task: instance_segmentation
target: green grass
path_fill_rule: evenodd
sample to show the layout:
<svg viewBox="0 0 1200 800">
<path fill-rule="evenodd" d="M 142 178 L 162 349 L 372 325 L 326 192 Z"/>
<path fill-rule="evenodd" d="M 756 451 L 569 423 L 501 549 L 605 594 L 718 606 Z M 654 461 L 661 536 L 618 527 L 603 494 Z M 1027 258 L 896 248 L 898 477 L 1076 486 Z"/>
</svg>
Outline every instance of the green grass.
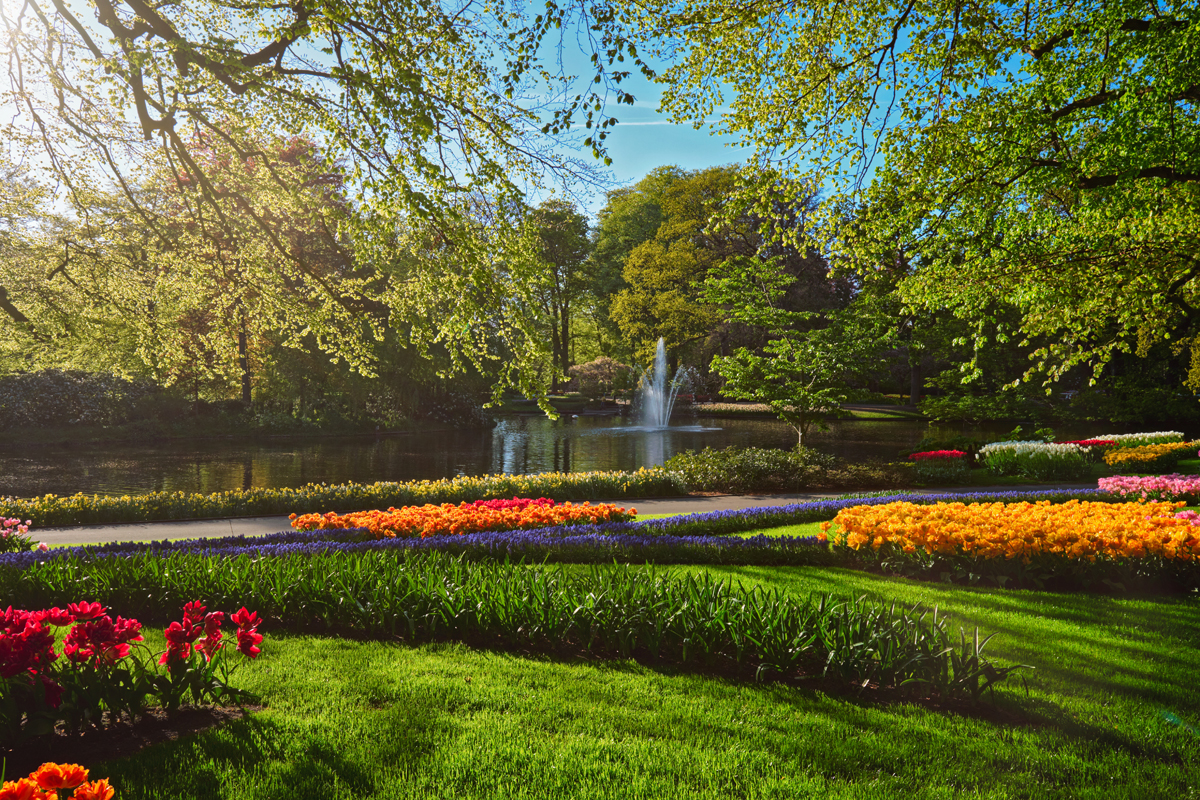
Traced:
<svg viewBox="0 0 1200 800">
<path fill-rule="evenodd" d="M 1195 599 L 1123 599 L 933 586 L 839 570 L 742 568 L 710 571 L 797 592 L 868 593 L 908 603 L 923 599 L 1000 635 L 988 648 L 998 655 L 1037 667 L 1024 673 L 1029 691 L 1017 680 L 997 693 L 999 706 L 1024 718 L 1008 725 L 904 704 L 889 705 L 797 687 L 743 683 L 625 661 L 583 662 L 473 650 L 459 645 L 412 646 L 268 633 L 263 657 L 240 673 L 236 683 L 261 695 L 267 707 L 247 719 L 92 769 L 113 778 L 122 799 L 171 797 L 224 798 L 618 798 L 961 797 L 1200 798 L 1200 736 L 1164 721 L 1163 710 L 1200 728 L 1194 681 L 1200 669 L 1200 603 Z"/>
</svg>

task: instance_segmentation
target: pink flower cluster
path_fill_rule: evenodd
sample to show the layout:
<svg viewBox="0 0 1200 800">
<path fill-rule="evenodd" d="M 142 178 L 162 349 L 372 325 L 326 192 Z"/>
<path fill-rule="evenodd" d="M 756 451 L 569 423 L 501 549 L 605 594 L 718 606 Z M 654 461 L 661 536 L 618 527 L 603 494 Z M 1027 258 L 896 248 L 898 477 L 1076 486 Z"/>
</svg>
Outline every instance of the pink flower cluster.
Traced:
<svg viewBox="0 0 1200 800">
<path fill-rule="evenodd" d="M 1200 527 L 1200 514 L 1193 510 L 1185 510 L 1174 513 L 1174 518 L 1188 520 L 1193 527 Z"/>
<path fill-rule="evenodd" d="M 1115 440 L 1107 439 L 1087 439 L 1085 440 L 1061 441 L 1056 441 L 1055 444 L 1072 444 L 1083 447 L 1093 447 L 1112 446 L 1116 444 Z"/>
<path fill-rule="evenodd" d="M 928 460 L 955 459 L 960 459 L 966 456 L 966 452 L 955 450 L 938 450 L 913 453 L 908 456 L 909 460 L 921 461 Z"/>
<path fill-rule="evenodd" d="M 1169 474 L 1165 475 L 1133 476 L 1121 475 L 1098 479 L 1098 486 L 1100 490 L 1124 496 L 1136 496 L 1145 500 L 1173 500 L 1185 497 L 1200 497 L 1200 475 Z"/>
</svg>

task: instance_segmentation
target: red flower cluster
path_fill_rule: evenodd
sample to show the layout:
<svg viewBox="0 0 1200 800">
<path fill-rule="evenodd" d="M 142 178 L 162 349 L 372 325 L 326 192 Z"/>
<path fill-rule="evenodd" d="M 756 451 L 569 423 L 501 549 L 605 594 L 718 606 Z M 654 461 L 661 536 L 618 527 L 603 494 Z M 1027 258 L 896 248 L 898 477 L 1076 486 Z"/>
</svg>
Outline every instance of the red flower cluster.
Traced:
<svg viewBox="0 0 1200 800">
<path fill-rule="evenodd" d="M 909 454 L 909 460 L 922 461 L 927 460 L 950 459 L 959 459 L 965 457 L 966 453 L 962 451 L 954 450 L 939 450 L 935 451 L 928 451 Z"/>
<path fill-rule="evenodd" d="M 10 606 L 0 617 L 0 677 L 8 679 L 23 673 L 37 675 L 57 659 L 54 649 L 55 637 L 46 625 L 42 612 L 32 612 L 14 609 Z"/>
<path fill-rule="evenodd" d="M 118 659 L 128 656 L 130 649 L 130 642 L 142 641 L 141 624 L 136 620 L 127 620 L 118 616 L 115 621 L 110 616 L 103 616 L 90 621 L 79 622 L 71 629 L 64 641 L 63 654 L 70 660 L 77 663 L 91 662 L 112 664 Z"/>
<path fill-rule="evenodd" d="M 479 509 L 498 510 L 513 509 L 522 511 L 530 507 L 546 508 L 555 506 L 555 501 L 545 497 L 535 499 L 515 497 L 511 499 L 478 500 L 466 505 Z"/>
<path fill-rule="evenodd" d="M 55 636 L 48 626 L 64 627 L 75 624 L 64 639 L 62 652 L 72 663 L 112 664 L 129 654 L 131 642 L 143 640 L 140 622 L 119 617 L 114 620 L 106 615 L 103 605 L 85 602 L 68 604 L 67 609 L 54 608 L 37 611 L 24 611 L 10 607 L 0 615 L 0 678 L 9 679 L 24 674 L 30 682 L 40 682 L 47 706 L 55 709 L 60 705 L 63 687 L 45 674 L 47 669 L 59 656 L 54 650 Z"/>
<path fill-rule="evenodd" d="M 1112 446 L 1116 444 L 1115 440 L 1101 439 L 1087 439 L 1085 440 L 1059 441 L 1053 442 L 1056 444 L 1071 444 L 1083 447 L 1102 446 Z"/>
<path fill-rule="evenodd" d="M 215 654 L 223 647 L 221 627 L 225 614 L 218 611 L 206 612 L 206 607 L 197 600 L 184 605 L 182 622 L 174 622 L 163 632 L 169 647 L 161 656 L 158 663 L 165 664 L 170 668 L 185 661 L 194 649 L 204 655 L 206 661 L 211 661 Z M 249 612 L 244 607 L 229 617 L 238 626 L 237 637 L 237 650 L 250 658 L 256 657 L 260 651 L 256 646 L 264 638 L 255 631 L 261 621 L 254 612 Z"/>
<path fill-rule="evenodd" d="M 257 645 L 263 641 L 263 636 L 256 631 L 261 621 L 256 612 L 249 612 L 243 607 L 232 615 L 231 619 L 238 627 L 237 638 L 238 642 L 237 650 L 249 658 L 254 658 L 261 652 Z"/>
</svg>

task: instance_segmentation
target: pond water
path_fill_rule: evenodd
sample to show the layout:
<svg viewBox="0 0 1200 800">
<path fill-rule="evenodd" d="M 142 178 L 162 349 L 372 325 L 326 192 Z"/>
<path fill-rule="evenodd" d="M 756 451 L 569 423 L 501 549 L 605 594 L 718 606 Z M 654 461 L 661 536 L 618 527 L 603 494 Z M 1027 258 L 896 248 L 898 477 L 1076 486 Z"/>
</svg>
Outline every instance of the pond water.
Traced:
<svg viewBox="0 0 1200 800">
<path fill-rule="evenodd" d="M 50 493 L 136 494 L 156 490 L 176 490 L 206 493 L 236 488 L 300 486 L 309 483 L 396 481 L 501 473 L 519 474 L 552 471 L 628 470 L 657 464 L 683 450 L 735 445 L 781 448 L 794 446 L 795 433 L 776 420 L 694 418 L 660 431 L 639 430 L 618 417 L 584 417 L 552 421 L 540 416 L 506 417 L 492 430 L 441 430 L 372 436 L 285 438 L 251 441 L 220 439 L 43 447 L 39 450 L 0 451 L 0 496 L 28 497 Z M 923 421 L 834 421 L 827 432 L 812 431 L 810 444 L 820 450 L 851 459 L 895 459 L 899 451 L 913 447 L 929 429 Z"/>
</svg>

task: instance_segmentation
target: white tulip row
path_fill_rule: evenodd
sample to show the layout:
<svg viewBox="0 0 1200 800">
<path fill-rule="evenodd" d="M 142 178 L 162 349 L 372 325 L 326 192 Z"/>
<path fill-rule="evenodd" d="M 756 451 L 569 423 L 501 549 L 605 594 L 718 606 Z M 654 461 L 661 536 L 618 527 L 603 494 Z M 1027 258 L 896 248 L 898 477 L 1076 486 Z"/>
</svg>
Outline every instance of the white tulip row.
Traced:
<svg viewBox="0 0 1200 800">
<path fill-rule="evenodd" d="M 1096 439 L 1113 440 L 1118 447 L 1127 447 L 1184 441 L 1184 433 L 1176 431 L 1160 432 L 1106 435 L 1091 437 Z"/>
</svg>

